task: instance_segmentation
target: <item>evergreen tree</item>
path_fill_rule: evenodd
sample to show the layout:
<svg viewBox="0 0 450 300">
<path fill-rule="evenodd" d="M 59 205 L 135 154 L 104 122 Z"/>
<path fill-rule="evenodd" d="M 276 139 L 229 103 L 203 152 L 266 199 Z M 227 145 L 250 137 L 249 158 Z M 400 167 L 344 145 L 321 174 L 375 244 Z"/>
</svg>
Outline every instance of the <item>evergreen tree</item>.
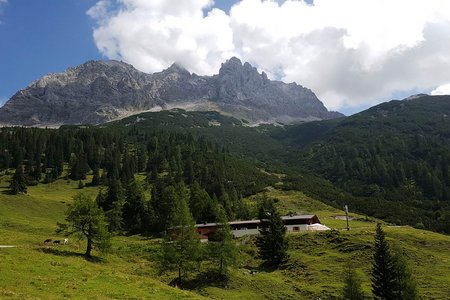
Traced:
<svg viewBox="0 0 450 300">
<path fill-rule="evenodd" d="M 157 230 L 163 231 L 167 229 L 170 224 L 170 217 L 172 214 L 178 198 L 179 198 L 180 186 L 176 187 L 172 185 L 165 186 L 163 181 L 159 180 L 154 188 L 154 192 L 152 194 L 152 205 L 158 220 L 157 225 Z"/>
<path fill-rule="evenodd" d="M 214 202 L 205 190 L 200 187 L 198 183 L 195 180 L 192 186 L 191 185 L 191 190 L 189 202 L 190 209 L 193 215 L 194 219 L 197 223 L 211 222 L 216 220 L 216 216 L 217 202 Z"/>
<path fill-rule="evenodd" d="M 96 202 L 88 195 L 83 193 L 80 193 L 74 196 L 74 202 L 66 212 L 66 220 L 69 224 L 58 224 L 59 226 L 58 232 L 64 232 L 66 235 L 77 234 L 87 239 L 87 246 L 85 254 L 86 257 L 91 257 L 91 252 L 94 246 L 98 248 L 102 252 L 107 251 L 110 247 L 110 236 L 107 230 L 107 224 L 102 210 L 98 206 Z"/>
<path fill-rule="evenodd" d="M 352 265 L 348 265 L 346 268 L 344 276 L 343 300 L 361 300 L 365 299 L 364 294 L 361 287 L 361 280 L 357 273 L 356 272 L 351 266 Z"/>
<path fill-rule="evenodd" d="M 90 184 L 92 186 L 96 186 L 100 185 L 102 180 L 101 180 L 99 168 L 97 165 L 94 165 L 93 170 L 93 176 L 92 180 Z"/>
<path fill-rule="evenodd" d="M 236 261 L 237 255 L 237 251 L 236 246 L 232 239 L 233 237 L 231 229 L 228 224 L 228 220 L 225 211 L 223 207 L 219 206 L 218 213 L 218 222 L 217 229 L 213 236 L 209 239 L 208 246 L 209 253 L 211 258 L 218 263 L 218 274 L 221 276 L 226 276 L 228 273 L 228 266 L 233 265 Z"/>
<path fill-rule="evenodd" d="M 133 179 L 127 186 L 125 194 L 125 202 L 123 208 L 123 216 L 126 227 L 128 231 L 132 233 L 136 233 L 144 231 L 145 225 L 149 225 L 150 220 L 151 216 L 148 215 L 148 211 L 146 205 L 144 193 L 143 189 L 140 183 Z"/>
<path fill-rule="evenodd" d="M 23 168 L 21 164 L 20 166 L 17 167 L 12 179 L 10 186 L 10 189 L 11 193 L 15 195 L 21 193 L 26 193 L 27 191 L 26 179 L 23 172 Z"/>
<path fill-rule="evenodd" d="M 418 294 L 416 284 L 410 270 L 407 265 L 406 261 L 398 248 L 393 251 L 393 263 L 395 282 L 395 299 L 402 300 L 413 300 L 418 299 Z"/>
<path fill-rule="evenodd" d="M 385 235 L 380 223 L 378 223 L 376 227 L 375 240 L 375 250 L 373 258 L 372 277 L 372 289 L 375 299 L 390 300 L 396 299 L 395 294 L 395 280 L 394 263 L 392 255 L 388 244 L 385 239 Z"/>
<path fill-rule="evenodd" d="M 86 157 L 84 153 L 80 153 L 79 155 L 72 158 L 71 161 L 70 171 L 69 178 L 73 180 L 75 180 L 86 179 L 86 175 L 89 170 L 89 167 L 87 163 Z"/>
<path fill-rule="evenodd" d="M 178 274 L 177 282 L 181 284 L 184 276 L 190 271 L 194 269 L 200 255 L 200 243 L 199 238 L 194 226 L 195 224 L 187 203 L 188 197 L 186 188 L 183 187 L 180 192 L 173 212 L 171 218 L 171 226 L 162 243 L 159 261 L 162 270 L 177 270 Z"/>
<path fill-rule="evenodd" d="M 257 239 L 256 243 L 259 251 L 259 255 L 267 266 L 278 266 L 282 263 L 287 260 L 288 256 L 287 252 L 288 244 L 286 237 L 286 228 L 280 216 L 272 202 L 271 201 L 266 212 L 265 218 L 261 219 L 261 229 L 259 230 L 260 234 Z"/>
<path fill-rule="evenodd" d="M 109 181 L 108 186 L 106 192 L 100 190 L 97 196 L 96 200 L 98 204 L 104 211 L 108 222 L 109 223 L 108 228 L 110 232 L 120 232 L 123 228 L 123 222 L 122 211 L 125 200 L 125 197 L 121 182 L 117 179 L 111 178 Z"/>
</svg>

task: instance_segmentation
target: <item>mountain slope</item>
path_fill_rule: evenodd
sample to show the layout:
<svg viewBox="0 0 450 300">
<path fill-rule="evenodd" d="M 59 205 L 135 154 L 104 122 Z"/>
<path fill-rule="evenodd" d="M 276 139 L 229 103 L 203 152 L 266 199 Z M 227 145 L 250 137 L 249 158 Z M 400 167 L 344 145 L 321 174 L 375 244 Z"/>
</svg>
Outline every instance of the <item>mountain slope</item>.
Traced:
<svg viewBox="0 0 450 300">
<path fill-rule="evenodd" d="M 303 147 L 295 162 L 303 168 L 324 177 L 353 195 L 373 200 L 355 202 L 359 211 L 375 213 L 379 216 L 387 214 L 390 220 L 397 223 L 407 223 L 450 233 L 450 116 L 450 96 L 422 96 L 407 100 L 399 101 L 397 100 L 381 104 L 353 116 L 333 122 L 320 122 L 290 127 L 284 134 L 283 138 Z M 302 144 L 302 136 L 307 136 L 308 132 L 316 131 L 319 126 L 323 128 L 322 136 L 309 141 L 309 145 Z M 391 207 L 391 211 L 387 213 L 379 204 L 377 209 L 376 199 L 399 204 Z M 405 208 L 410 208 L 406 213 Z"/>
<path fill-rule="evenodd" d="M 180 107 L 192 110 L 212 110 L 221 111 L 239 118 L 247 119 L 253 123 L 262 122 L 287 122 L 326 119 L 342 116 L 338 113 L 329 112 L 312 91 L 294 83 L 288 84 L 269 80 L 264 73 L 260 74 L 257 69 L 246 63 L 242 64 L 238 58 L 233 58 L 222 64 L 219 74 L 212 76 L 200 76 L 193 74 L 176 64 L 161 72 L 150 74 L 142 73 L 126 63 L 115 61 L 91 61 L 62 73 L 46 75 L 15 94 L 0 110 L 0 124 L 27 125 L 97 124 L 120 118 L 128 115 L 150 110 L 154 111 Z"/>
</svg>

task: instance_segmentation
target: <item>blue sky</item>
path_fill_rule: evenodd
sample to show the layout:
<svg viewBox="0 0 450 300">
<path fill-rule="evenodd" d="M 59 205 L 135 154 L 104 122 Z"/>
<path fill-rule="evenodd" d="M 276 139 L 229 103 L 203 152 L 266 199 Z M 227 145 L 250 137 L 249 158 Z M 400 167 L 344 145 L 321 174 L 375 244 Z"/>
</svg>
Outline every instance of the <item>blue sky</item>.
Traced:
<svg viewBox="0 0 450 300">
<path fill-rule="evenodd" d="M 60 72 L 91 59 L 121 59 L 146 72 L 159 71 L 176 61 L 197 74 L 213 74 L 217 72 L 221 62 L 232 56 L 237 56 L 264 71 L 272 78 L 290 82 L 294 81 L 313 90 L 328 108 L 350 114 L 384 101 L 406 97 L 414 93 L 450 93 L 450 0 L 437 0 L 432 2 L 400 0 L 396 1 L 368 0 L 321 0 L 311 6 L 312 0 L 216 0 L 206 15 L 201 13 L 208 0 L 173 0 L 157 1 L 127 0 L 133 6 L 123 7 L 119 14 L 116 5 L 105 5 L 110 2 L 119 2 L 124 0 L 0 0 L 0 105 L 20 89 L 44 75 L 53 72 Z M 165 26 L 162 30 L 154 30 L 154 24 Z M 135 33 L 122 28 L 135 28 Z M 167 13 L 173 20 L 167 23 Z"/>
<path fill-rule="evenodd" d="M 70 67 L 81 64 L 88 60 L 106 59 L 96 47 L 92 34 L 95 23 L 86 13 L 88 9 L 96 4 L 97 0 L 11 0 L 3 7 L 0 16 L 0 38 L 1 42 L 0 53 L 0 102 L 5 101 L 20 89 L 25 87 L 30 83 L 44 75 L 53 72 L 61 72 Z M 215 6 L 225 10 L 229 9 L 233 1 L 229 0 L 215 1 Z"/>
<path fill-rule="evenodd" d="M 57 72 L 65 70 L 68 66 L 74 66 L 90 59 L 97 59 L 102 58 L 96 47 L 92 37 L 92 31 L 93 21 L 86 15 L 86 11 L 95 4 L 94 0 L 35 1 L 23 0 L 11 0 L 4 7 L 1 15 L 0 34 L 1 45 L 0 50 L 0 98 L 9 98 L 18 90 L 26 86 L 32 81 L 50 72 Z"/>
</svg>

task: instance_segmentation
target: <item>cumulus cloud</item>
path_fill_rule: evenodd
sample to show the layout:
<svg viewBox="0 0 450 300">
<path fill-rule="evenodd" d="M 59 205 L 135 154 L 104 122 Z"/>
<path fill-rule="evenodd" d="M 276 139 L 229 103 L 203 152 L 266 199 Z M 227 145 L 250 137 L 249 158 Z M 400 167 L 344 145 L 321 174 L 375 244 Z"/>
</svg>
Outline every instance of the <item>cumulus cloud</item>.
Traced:
<svg viewBox="0 0 450 300">
<path fill-rule="evenodd" d="M 431 92 L 432 95 L 450 95 L 450 83 L 449 83 L 442 85 L 437 87 L 437 88 L 432 91 Z"/>
<path fill-rule="evenodd" d="M 87 13 L 99 22 L 99 26 L 94 30 L 94 38 L 101 52 L 110 58 L 121 59 L 130 63 L 142 70 L 149 72 L 159 71 L 175 62 L 179 63 L 194 72 L 201 74 L 210 74 L 217 71 L 221 62 L 233 55 L 233 34 L 231 30 L 229 17 L 221 10 L 213 8 L 204 16 L 204 10 L 210 8 L 213 2 L 209 0 L 123 0 L 113 3 L 109 1 L 100 1 Z"/>
<path fill-rule="evenodd" d="M 146 72 L 157 72 L 175 62 L 198 74 L 212 74 L 218 71 L 220 63 L 234 55 L 257 66 L 274 78 L 290 82 L 294 81 L 312 89 L 329 109 L 339 109 L 374 104 L 382 100 L 387 100 L 395 93 L 413 90 L 431 91 L 448 83 L 450 66 L 450 1 L 444 0 L 421 1 L 417 0 L 315 0 L 313 5 L 301 0 L 272 1 L 256 0 L 237 0 L 228 13 L 214 7 L 213 0 L 101 0 L 87 13 L 98 22 L 93 34 L 98 48 L 107 57 L 126 61 Z"/>
</svg>

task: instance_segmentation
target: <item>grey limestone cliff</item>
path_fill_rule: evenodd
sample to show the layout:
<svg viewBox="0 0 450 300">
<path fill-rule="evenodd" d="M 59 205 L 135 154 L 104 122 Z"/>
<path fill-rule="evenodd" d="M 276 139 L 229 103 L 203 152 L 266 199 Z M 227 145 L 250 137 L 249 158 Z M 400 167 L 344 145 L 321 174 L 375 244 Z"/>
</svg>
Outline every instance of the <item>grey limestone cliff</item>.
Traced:
<svg viewBox="0 0 450 300">
<path fill-rule="evenodd" d="M 15 94 L 0 110 L 0 124 L 16 125 L 47 126 L 66 124 L 98 124 L 144 111 L 167 109 L 178 107 L 194 110 L 217 110 L 254 123 L 261 122 L 289 122 L 335 118 L 343 115 L 335 112 L 329 112 L 312 91 L 294 83 L 286 84 L 282 82 L 269 80 L 265 73 L 260 73 L 248 63 L 243 64 L 235 57 L 222 64 L 219 74 L 212 76 L 200 76 L 192 74 L 182 67 L 176 64 L 161 72 L 148 74 L 139 71 L 129 64 L 117 61 L 91 61 L 74 68 L 70 68 L 63 73 L 46 75 Z"/>
</svg>

